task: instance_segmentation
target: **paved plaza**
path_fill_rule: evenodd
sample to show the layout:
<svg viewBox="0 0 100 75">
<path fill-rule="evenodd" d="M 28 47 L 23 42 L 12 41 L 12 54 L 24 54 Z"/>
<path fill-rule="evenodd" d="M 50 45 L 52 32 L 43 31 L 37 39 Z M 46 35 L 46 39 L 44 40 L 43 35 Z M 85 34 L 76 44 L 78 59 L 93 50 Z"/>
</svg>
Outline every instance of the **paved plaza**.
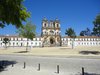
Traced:
<svg viewBox="0 0 100 75">
<path fill-rule="evenodd" d="M 8 55 L 0 55 L 0 61 L 3 61 L 1 60 L 9 62 L 13 61 L 11 62 L 16 62 L 13 66 L 12 68 L 12 65 L 9 65 L 4 71 L 0 73 L 0 75 L 80 75 L 82 74 L 82 67 L 84 67 L 85 73 L 87 75 L 100 75 L 100 59 L 96 59 L 84 58 L 67 58 L 51 57 L 47 57 L 31 56 L 24 56 Z M 59 74 L 57 72 L 57 65 L 59 65 Z M 38 65 L 40 62 L 40 71 L 38 71 Z M 24 61 L 26 64 L 25 69 L 24 66 Z"/>
<path fill-rule="evenodd" d="M 21 74 L 26 75 L 34 75 L 32 74 L 36 75 L 81 75 L 82 73 L 82 67 L 84 67 L 85 73 L 87 75 L 100 75 L 100 56 L 99 51 L 100 47 L 98 46 L 94 46 L 92 47 L 76 47 L 73 49 L 70 48 L 72 47 L 50 47 L 36 48 L 38 47 L 34 48 L 28 48 L 28 52 L 26 52 L 26 48 L 24 47 L 9 47 L 6 49 L 2 47 L 1 49 L 0 47 L 0 62 L 5 61 L 9 63 L 10 62 L 16 62 L 12 68 L 12 64 L 7 65 L 7 66 L 4 71 L 0 72 L 0 75 L 23 75 Z M 59 65 L 59 74 L 57 72 L 57 65 Z M 38 67 L 40 63 L 40 71 L 38 71 Z M 24 61 L 26 65 L 25 68 L 23 68 L 24 66 Z M 87 53 L 84 53 L 85 52 Z"/>
</svg>

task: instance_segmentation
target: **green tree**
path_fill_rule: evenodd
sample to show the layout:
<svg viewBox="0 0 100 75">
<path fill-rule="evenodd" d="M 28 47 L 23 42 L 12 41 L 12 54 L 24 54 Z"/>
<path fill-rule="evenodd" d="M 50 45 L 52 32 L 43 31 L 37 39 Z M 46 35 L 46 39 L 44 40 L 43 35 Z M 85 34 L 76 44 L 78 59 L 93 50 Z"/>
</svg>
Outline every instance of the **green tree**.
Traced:
<svg viewBox="0 0 100 75">
<path fill-rule="evenodd" d="M 81 31 L 80 34 L 80 36 L 85 36 L 85 31 Z"/>
<path fill-rule="evenodd" d="M 31 23 L 32 22 L 27 22 L 26 25 L 23 26 L 23 28 L 19 28 L 17 32 L 19 35 L 19 36 L 27 38 L 27 41 L 26 52 L 28 51 L 28 42 L 29 38 L 31 40 L 33 40 L 34 36 L 35 38 L 36 30 L 36 26 Z"/>
<path fill-rule="evenodd" d="M 26 21 L 26 19 L 30 17 L 30 13 L 28 12 L 27 11 L 23 4 L 22 5 L 23 0 L 0 0 L 0 28 L 2 28 L 6 26 L 7 25 L 11 24 L 17 27 L 18 28 L 23 26 L 22 23 L 22 21 Z"/>
<path fill-rule="evenodd" d="M 5 37 L 3 40 L 4 45 L 5 43 L 5 48 L 7 48 L 7 43 L 11 42 L 10 41 L 9 39 Z"/>
<path fill-rule="evenodd" d="M 65 34 L 69 36 L 72 40 L 72 50 L 74 47 L 74 41 L 76 37 L 75 31 L 71 28 L 67 28 L 69 29 L 66 29 Z"/>
<path fill-rule="evenodd" d="M 91 36 L 91 30 L 88 28 L 86 28 L 86 36 Z"/>
<path fill-rule="evenodd" d="M 92 34 L 96 36 L 100 36 L 100 13 L 99 16 L 98 14 L 93 22 L 94 25 L 93 32 Z"/>
<path fill-rule="evenodd" d="M 89 28 L 85 28 L 87 29 L 80 32 L 80 36 L 91 36 L 91 30 Z"/>
</svg>

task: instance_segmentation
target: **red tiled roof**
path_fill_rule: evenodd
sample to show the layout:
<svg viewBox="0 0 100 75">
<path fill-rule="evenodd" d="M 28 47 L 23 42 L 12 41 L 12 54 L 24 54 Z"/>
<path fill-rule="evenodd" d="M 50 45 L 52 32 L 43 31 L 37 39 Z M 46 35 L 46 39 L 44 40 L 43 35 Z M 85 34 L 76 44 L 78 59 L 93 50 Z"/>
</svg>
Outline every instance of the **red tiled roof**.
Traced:
<svg viewBox="0 0 100 75">
<path fill-rule="evenodd" d="M 96 36 L 78 36 L 75 38 L 100 38 L 100 37 Z M 69 36 L 65 36 L 62 38 L 71 38 Z"/>
<path fill-rule="evenodd" d="M 5 38 L 3 37 L 12 38 L 10 37 L 15 38 L 24 38 L 17 35 L 10 35 L 8 36 L 4 35 L 0 35 L 0 37 Z M 96 36 L 78 36 L 75 38 L 100 38 L 100 37 Z M 71 38 L 68 36 L 63 36 L 65 37 L 61 37 L 64 38 Z M 39 38 L 41 36 L 35 36 Z"/>
<path fill-rule="evenodd" d="M 0 37 L 5 38 L 5 37 L 8 38 L 24 38 L 24 37 L 16 35 L 8 35 L 10 36 L 4 35 L 0 35 Z M 42 38 L 40 36 L 36 36 L 38 38 Z"/>
</svg>

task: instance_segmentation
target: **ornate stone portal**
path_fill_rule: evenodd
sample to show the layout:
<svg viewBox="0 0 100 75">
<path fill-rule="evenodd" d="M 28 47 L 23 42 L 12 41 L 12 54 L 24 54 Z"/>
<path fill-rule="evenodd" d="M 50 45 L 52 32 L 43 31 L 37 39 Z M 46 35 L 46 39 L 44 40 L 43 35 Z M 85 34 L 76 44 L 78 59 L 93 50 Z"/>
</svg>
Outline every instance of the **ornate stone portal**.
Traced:
<svg viewBox="0 0 100 75">
<path fill-rule="evenodd" d="M 53 22 L 51 19 L 49 23 L 48 21 L 45 17 L 42 21 L 42 31 L 41 35 L 43 39 L 43 46 L 45 46 L 49 47 L 50 45 L 50 47 L 57 46 L 61 46 L 61 41 L 60 28 L 60 23 L 58 19 L 54 20 Z"/>
<path fill-rule="evenodd" d="M 52 38 L 50 38 L 50 43 L 51 45 L 55 43 L 55 40 Z"/>
</svg>

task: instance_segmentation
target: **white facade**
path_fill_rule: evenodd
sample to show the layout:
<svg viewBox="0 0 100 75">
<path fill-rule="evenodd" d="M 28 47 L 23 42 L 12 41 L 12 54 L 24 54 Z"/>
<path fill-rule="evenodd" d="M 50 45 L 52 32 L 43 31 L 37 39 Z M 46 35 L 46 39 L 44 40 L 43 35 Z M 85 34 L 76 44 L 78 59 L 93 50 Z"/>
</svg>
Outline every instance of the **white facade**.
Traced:
<svg viewBox="0 0 100 75">
<path fill-rule="evenodd" d="M 8 37 L 10 41 L 7 45 L 7 46 L 14 47 L 23 47 L 27 46 L 27 42 L 28 44 L 28 46 L 37 47 L 42 47 L 43 45 L 43 38 L 41 37 L 37 37 L 32 39 L 34 40 L 27 40 L 27 38 L 24 38 L 16 36 L 0 36 L 0 47 L 2 47 L 6 45 L 3 43 L 3 39 L 6 37 L 7 39 Z M 73 44 L 74 42 L 74 46 L 100 46 L 100 37 L 93 36 L 81 37 L 82 36 L 75 38 Z M 61 40 L 61 44 L 62 42 L 61 46 L 67 46 L 65 47 L 70 46 L 72 45 L 72 38 L 66 37 L 62 37 Z"/>
<path fill-rule="evenodd" d="M 21 47 L 27 46 L 27 42 L 28 44 L 28 46 L 37 47 L 42 47 L 42 38 L 40 37 L 33 38 L 33 40 L 29 40 L 29 38 L 27 41 L 27 38 L 24 38 L 16 36 L 0 36 L 0 47 L 5 46 L 4 42 L 3 44 L 3 39 L 5 38 L 9 38 L 10 42 L 6 44 L 8 45 L 6 46 L 15 47 L 19 47 L 23 46 Z"/>
<path fill-rule="evenodd" d="M 79 36 L 75 38 L 73 42 L 73 45 L 76 46 L 100 46 L 100 37 L 94 36 Z M 74 39 L 67 37 L 63 37 L 62 40 L 62 45 L 65 46 L 71 46 L 72 44 L 72 40 Z"/>
</svg>

